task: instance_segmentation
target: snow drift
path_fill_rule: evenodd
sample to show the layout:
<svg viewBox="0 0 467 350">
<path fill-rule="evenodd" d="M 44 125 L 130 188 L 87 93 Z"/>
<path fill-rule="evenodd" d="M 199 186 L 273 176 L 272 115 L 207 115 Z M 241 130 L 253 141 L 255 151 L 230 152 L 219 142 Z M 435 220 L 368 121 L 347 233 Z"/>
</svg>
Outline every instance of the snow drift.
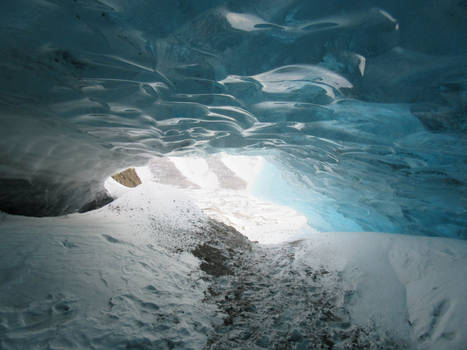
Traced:
<svg viewBox="0 0 467 350">
<path fill-rule="evenodd" d="M 376 233 L 308 233 L 305 239 L 274 245 L 251 244 L 228 227 L 213 223 L 180 189 L 154 182 L 149 168 L 138 168 L 144 184 L 130 190 L 110 179 L 106 185 L 119 198 L 105 207 L 88 213 L 52 218 L 33 218 L 5 215 L 0 218 L 0 345 L 2 349 L 50 348 L 55 349 L 134 349 L 267 348 L 284 346 L 288 348 L 323 348 L 462 349 L 466 341 L 465 330 L 467 243 L 459 240 Z M 247 210 L 262 213 L 264 202 L 251 201 Z M 208 247 L 219 255 L 203 254 L 199 247 Z M 209 265 L 217 255 L 216 266 Z"/>
</svg>

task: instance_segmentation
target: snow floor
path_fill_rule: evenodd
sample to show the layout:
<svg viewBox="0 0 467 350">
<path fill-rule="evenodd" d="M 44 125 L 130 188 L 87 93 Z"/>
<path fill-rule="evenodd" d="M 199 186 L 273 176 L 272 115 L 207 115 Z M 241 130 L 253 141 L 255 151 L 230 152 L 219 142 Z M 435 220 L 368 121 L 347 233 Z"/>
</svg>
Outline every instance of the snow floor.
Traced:
<svg viewBox="0 0 467 350">
<path fill-rule="evenodd" d="M 306 217 L 292 208 L 261 199 L 253 194 L 256 183 L 261 180 L 262 170 L 267 161 L 260 156 L 231 155 L 224 153 L 207 158 L 195 157 L 172 157 L 153 160 L 149 168 L 156 169 L 159 175 L 155 178 L 148 174 L 145 166 L 137 169 L 149 181 L 161 181 L 182 188 L 192 201 L 206 214 L 211 218 L 233 227 L 253 241 L 265 244 L 271 244 L 294 240 L 316 231 L 308 225 Z"/>
<path fill-rule="evenodd" d="M 182 189 L 154 182 L 154 174 L 149 167 L 136 169 L 144 183 L 131 190 L 109 180 L 106 185 L 117 199 L 105 207 L 91 212 L 51 218 L 33 218 L 0 214 L 0 349 L 226 349 L 347 349 L 352 348 L 387 349 L 391 348 L 438 349 L 465 349 L 467 342 L 467 242 L 462 240 L 378 233 L 327 233 L 302 230 L 302 223 L 293 228 L 281 244 L 277 237 L 270 240 L 276 244 L 253 244 L 243 252 L 222 245 L 221 238 L 207 235 L 208 216 L 225 212 L 228 220 L 235 221 L 241 211 L 226 210 L 233 205 L 215 207 L 220 200 L 198 207 L 195 190 L 208 190 L 216 194 L 215 188 L 203 189 L 201 181 Z M 211 276 L 202 269 L 202 261 L 192 254 L 195 248 L 216 241 L 220 257 L 226 257 L 229 273 Z M 256 227 L 254 210 L 262 211 L 250 201 L 249 220 L 243 221 L 246 228 Z M 235 181 L 229 172 L 230 182 L 247 193 L 249 180 Z M 267 204 L 267 211 L 278 213 L 280 208 Z M 220 191 L 224 197 L 235 192 L 233 188 Z M 266 229 L 257 238 L 267 240 Z M 185 176 L 184 183 L 196 183 Z"/>
<path fill-rule="evenodd" d="M 308 239 L 302 242 L 302 248 L 297 254 L 297 261 L 312 266 L 322 266 L 331 271 L 335 271 L 342 277 L 339 288 L 344 294 L 346 307 L 355 323 L 362 325 L 372 324 L 379 328 L 388 330 L 398 338 L 410 340 L 413 347 L 419 349 L 465 349 L 467 342 L 467 278 L 467 242 L 454 239 L 426 237 L 364 232 L 357 233 L 315 233 Z"/>
</svg>

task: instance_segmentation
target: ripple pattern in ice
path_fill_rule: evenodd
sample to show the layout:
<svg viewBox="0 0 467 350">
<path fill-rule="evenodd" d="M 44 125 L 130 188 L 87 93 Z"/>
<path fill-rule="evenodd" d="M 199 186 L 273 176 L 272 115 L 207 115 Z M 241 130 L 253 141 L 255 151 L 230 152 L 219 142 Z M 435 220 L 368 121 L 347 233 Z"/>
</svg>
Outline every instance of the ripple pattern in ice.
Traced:
<svg viewBox="0 0 467 350">
<path fill-rule="evenodd" d="M 343 4 L 337 1 L 269 1 L 228 3 L 224 1 L 144 1 L 112 0 L 100 1 L 23 0 L 1 4 L 0 101 L 2 127 L 0 131 L 0 179 L 3 188 L 15 188 L 0 191 L 0 200 L 10 206 L 31 193 L 26 186 L 34 187 L 34 201 L 47 212 L 58 214 L 79 209 L 97 190 L 98 185 L 113 171 L 160 154 L 178 154 L 226 150 L 273 154 L 280 166 L 289 169 L 296 185 L 304 188 L 300 206 L 321 230 L 363 230 L 466 237 L 466 117 L 467 86 L 465 2 L 412 2 L 398 6 L 395 2 Z"/>
</svg>

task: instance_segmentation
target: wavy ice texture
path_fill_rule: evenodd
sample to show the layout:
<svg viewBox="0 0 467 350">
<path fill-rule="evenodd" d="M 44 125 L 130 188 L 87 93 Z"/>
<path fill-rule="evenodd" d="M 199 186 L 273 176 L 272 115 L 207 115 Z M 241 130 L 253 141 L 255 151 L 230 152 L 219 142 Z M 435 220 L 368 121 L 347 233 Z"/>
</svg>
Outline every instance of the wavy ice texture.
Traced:
<svg viewBox="0 0 467 350">
<path fill-rule="evenodd" d="M 257 192 L 303 212 L 316 230 L 368 230 L 467 238 L 466 172 L 467 30 L 465 1 L 361 1 L 345 3 L 338 1 L 180 1 L 78 0 L 23 0 L 0 3 L 0 80 L 1 88 L 0 173 L 2 210 L 30 215 L 57 215 L 78 210 L 97 195 L 106 176 L 131 164 L 141 164 L 155 156 L 200 155 L 222 151 L 268 156 L 277 171 L 271 170 L 270 184 Z M 274 192 L 272 174 L 281 174 L 284 183 Z"/>
</svg>

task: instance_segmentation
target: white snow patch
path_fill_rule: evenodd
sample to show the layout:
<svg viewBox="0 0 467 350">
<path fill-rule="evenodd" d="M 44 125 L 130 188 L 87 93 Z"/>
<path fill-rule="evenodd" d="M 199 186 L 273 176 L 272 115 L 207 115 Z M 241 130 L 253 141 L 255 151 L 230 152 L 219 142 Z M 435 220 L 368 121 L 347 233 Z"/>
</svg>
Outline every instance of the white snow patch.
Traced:
<svg viewBox="0 0 467 350">
<path fill-rule="evenodd" d="M 138 167 L 135 167 L 135 170 L 142 183 L 153 181 L 153 175 L 149 167 L 147 166 L 142 166 Z"/>
<path fill-rule="evenodd" d="M 113 179 L 112 177 L 109 177 L 105 180 L 104 185 L 105 189 L 109 192 L 110 196 L 115 199 L 120 197 L 124 194 L 130 190 L 130 188 L 121 184 Z"/>
<path fill-rule="evenodd" d="M 353 291 L 348 297 L 348 307 L 354 320 L 361 324 L 371 323 L 388 330 L 396 336 L 411 338 L 416 349 L 463 349 L 467 341 L 467 320 L 465 316 L 467 311 L 467 242 L 453 239 L 364 232 L 350 233 L 315 233 L 305 240 L 301 251 L 296 258 L 316 267 L 324 266 L 328 270 L 340 271 L 344 284 L 343 288 Z"/>
<path fill-rule="evenodd" d="M 259 179 L 265 163 L 265 158 L 258 156 L 247 156 L 223 154 L 218 155 L 221 162 L 231 170 L 234 175 L 246 182 L 246 190 L 234 190 L 222 188 L 220 184 L 223 176 L 230 176 L 230 174 L 222 173 L 214 173 L 205 159 L 193 157 L 173 157 L 169 158 L 187 180 L 198 185 L 200 189 L 186 189 L 185 191 L 201 210 L 210 217 L 233 227 L 253 241 L 265 244 L 273 244 L 298 239 L 313 230 L 308 226 L 306 217 L 291 208 L 256 198 L 250 192 L 255 183 Z"/>
<path fill-rule="evenodd" d="M 200 157 L 169 157 L 170 160 L 183 175 L 192 182 L 196 184 L 202 188 L 206 188 L 211 189 L 218 187 L 218 183 L 217 176 L 210 170 L 206 160 Z"/>
<path fill-rule="evenodd" d="M 252 156 L 230 155 L 226 153 L 221 153 L 221 161 L 229 168 L 239 177 L 244 180 L 247 184 L 247 189 L 251 189 L 255 181 L 261 172 L 264 166 L 265 159 L 260 156 Z"/>
<path fill-rule="evenodd" d="M 206 218 L 195 202 L 210 216 L 217 217 L 243 229 L 250 237 L 270 243 L 297 238 L 295 230 L 305 230 L 306 222 L 290 209 L 258 200 L 245 191 L 232 191 L 223 189 L 179 190 L 153 182 L 146 168 L 136 168 L 144 184 L 124 191 L 113 182 L 106 182 L 115 193 L 121 190 L 120 197 L 106 207 L 91 212 L 54 218 L 34 218 L 6 215 L 0 217 L 0 348 L 30 348 L 35 347 L 70 348 L 123 348 L 128 345 L 143 346 L 149 342 L 168 348 L 167 339 L 183 348 L 204 348 L 211 327 L 222 322 L 222 315 L 215 316 L 215 306 L 202 302 L 207 285 L 203 280 L 198 259 L 188 252 L 176 253 L 177 247 L 187 248 L 197 244 L 196 233 Z M 342 293 L 341 297 L 354 322 L 362 325 L 369 324 L 400 338 L 410 338 L 415 349 L 464 349 L 467 342 L 467 297 L 467 241 L 453 239 L 374 233 L 329 233 L 309 232 L 298 247 L 293 263 L 295 268 L 310 266 L 316 271 L 322 268 L 338 275 L 338 280 L 330 280 Z"/>
<path fill-rule="evenodd" d="M 266 22 L 258 16 L 251 14 L 230 12 L 225 15 L 227 20 L 233 28 L 244 31 L 253 31 L 258 29 L 257 26 L 259 24 L 263 24 Z"/>
<path fill-rule="evenodd" d="M 191 190 L 189 192 L 193 201 L 210 217 L 233 227 L 251 240 L 264 244 L 273 244 L 295 240 L 308 234 L 314 231 L 308 226 L 306 217 L 288 207 L 261 200 L 244 191 L 220 190 L 213 191 Z"/>
<path fill-rule="evenodd" d="M 206 218 L 181 191 L 154 183 L 146 182 L 139 186 L 119 192 L 120 197 L 105 207 L 87 213 L 48 218 L 38 218 L 4 215 L 0 221 L 0 348 L 11 349 L 51 348 L 82 349 L 98 348 L 113 349 L 143 347 L 169 348 L 174 343 L 180 348 L 204 348 L 209 330 L 223 319 L 215 315 L 216 307 L 203 301 L 207 283 L 201 278 L 203 274 L 198 268 L 200 261 L 189 252 L 176 253 L 179 249 L 197 245 L 196 230 Z M 107 183 L 113 189 L 122 190 L 109 179 Z M 140 168 L 137 174 L 145 176 Z"/>
</svg>

